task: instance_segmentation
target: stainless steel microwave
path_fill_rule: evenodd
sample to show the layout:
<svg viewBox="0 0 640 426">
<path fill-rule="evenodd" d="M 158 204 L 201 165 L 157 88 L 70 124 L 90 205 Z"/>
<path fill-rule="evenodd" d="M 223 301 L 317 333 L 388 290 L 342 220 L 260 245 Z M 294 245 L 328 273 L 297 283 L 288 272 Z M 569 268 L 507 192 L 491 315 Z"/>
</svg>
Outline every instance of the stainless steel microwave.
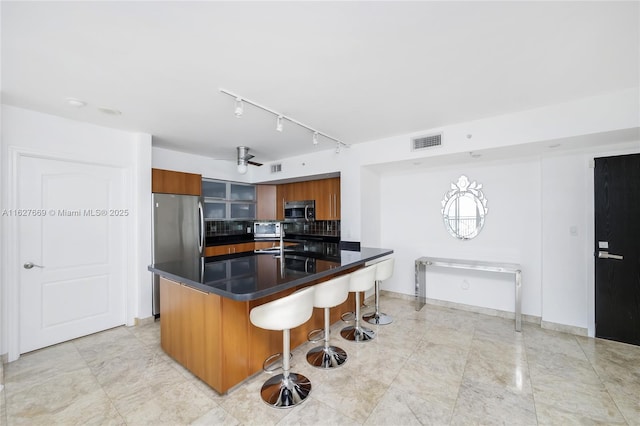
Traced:
<svg viewBox="0 0 640 426">
<path fill-rule="evenodd" d="M 280 238 L 281 234 L 281 224 L 278 222 L 254 222 L 254 238 L 258 239 L 261 238 Z"/>
<path fill-rule="evenodd" d="M 302 201 L 291 201 L 285 202 L 284 207 L 284 220 L 291 222 L 315 221 L 315 200 L 304 200 Z"/>
</svg>

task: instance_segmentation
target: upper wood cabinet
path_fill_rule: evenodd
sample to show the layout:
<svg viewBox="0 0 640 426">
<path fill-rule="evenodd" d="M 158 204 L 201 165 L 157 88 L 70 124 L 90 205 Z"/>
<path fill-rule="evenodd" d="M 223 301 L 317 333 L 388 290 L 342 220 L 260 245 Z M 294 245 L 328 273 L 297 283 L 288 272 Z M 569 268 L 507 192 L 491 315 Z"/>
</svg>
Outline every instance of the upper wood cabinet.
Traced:
<svg viewBox="0 0 640 426">
<path fill-rule="evenodd" d="M 201 175 L 153 168 L 152 171 L 152 192 L 157 193 L 180 194 L 201 196 Z"/>
<path fill-rule="evenodd" d="M 340 177 L 324 179 L 277 185 L 276 194 L 276 212 L 278 220 L 282 220 L 284 215 L 284 202 L 289 201 L 315 200 L 316 212 L 316 220 L 338 220 L 341 218 L 340 187 Z"/>
<path fill-rule="evenodd" d="M 273 220 L 277 219 L 277 189 L 276 185 L 256 185 L 257 204 L 256 219 L 261 220 Z"/>
<path fill-rule="evenodd" d="M 288 184 L 281 184 L 276 186 L 276 201 L 275 199 L 276 207 L 276 220 L 284 220 L 284 202 L 287 201 L 287 194 Z"/>
<path fill-rule="evenodd" d="M 340 178 L 328 178 L 330 179 L 325 179 L 307 182 L 309 185 L 311 192 L 311 199 L 315 199 L 316 213 L 316 220 L 338 220 L 341 218 L 340 209 Z"/>
</svg>

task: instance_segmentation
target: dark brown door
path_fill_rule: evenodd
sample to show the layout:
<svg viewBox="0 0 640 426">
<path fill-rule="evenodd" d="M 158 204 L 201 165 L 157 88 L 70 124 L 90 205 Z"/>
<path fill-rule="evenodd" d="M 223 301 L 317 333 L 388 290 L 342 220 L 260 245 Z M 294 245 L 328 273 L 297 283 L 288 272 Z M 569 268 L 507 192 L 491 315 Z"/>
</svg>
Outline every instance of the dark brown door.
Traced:
<svg viewBox="0 0 640 426">
<path fill-rule="evenodd" d="M 594 189 L 595 207 L 595 304 L 596 337 L 640 345 L 640 154 L 627 155 L 595 159 Z"/>
</svg>

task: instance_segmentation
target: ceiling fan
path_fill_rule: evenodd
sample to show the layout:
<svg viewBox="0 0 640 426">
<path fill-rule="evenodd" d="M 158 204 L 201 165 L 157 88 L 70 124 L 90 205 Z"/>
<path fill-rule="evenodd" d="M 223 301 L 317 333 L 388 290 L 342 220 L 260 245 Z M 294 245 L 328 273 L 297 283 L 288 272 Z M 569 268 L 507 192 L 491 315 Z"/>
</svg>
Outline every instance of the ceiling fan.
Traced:
<svg viewBox="0 0 640 426">
<path fill-rule="evenodd" d="M 247 165 L 261 166 L 264 164 L 256 162 L 250 160 L 256 156 L 249 153 L 249 147 L 241 146 L 237 146 L 237 158 L 238 172 L 244 175 L 247 171 Z"/>
</svg>

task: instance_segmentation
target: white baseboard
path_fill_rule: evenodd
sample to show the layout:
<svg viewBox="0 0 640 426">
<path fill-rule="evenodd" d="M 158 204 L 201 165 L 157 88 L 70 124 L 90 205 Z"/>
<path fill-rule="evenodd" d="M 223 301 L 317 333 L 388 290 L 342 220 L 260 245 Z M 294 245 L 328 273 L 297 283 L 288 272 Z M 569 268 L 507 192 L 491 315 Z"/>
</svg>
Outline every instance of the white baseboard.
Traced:
<svg viewBox="0 0 640 426">
<path fill-rule="evenodd" d="M 492 316 L 515 320 L 515 313 L 489 308 L 481 307 L 453 302 L 427 298 L 425 303 L 429 304 L 439 306 Z M 538 316 L 522 314 L 522 321 L 528 323 L 539 325 L 541 328 L 581 336 L 587 336 L 588 332 L 587 328 L 573 326 L 544 321 Z M 414 302 L 415 296 L 384 290 L 379 291 L 386 296 Z M 369 297 L 365 303 L 369 304 L 373 304 L 373 297 Z"/>
</svg>

